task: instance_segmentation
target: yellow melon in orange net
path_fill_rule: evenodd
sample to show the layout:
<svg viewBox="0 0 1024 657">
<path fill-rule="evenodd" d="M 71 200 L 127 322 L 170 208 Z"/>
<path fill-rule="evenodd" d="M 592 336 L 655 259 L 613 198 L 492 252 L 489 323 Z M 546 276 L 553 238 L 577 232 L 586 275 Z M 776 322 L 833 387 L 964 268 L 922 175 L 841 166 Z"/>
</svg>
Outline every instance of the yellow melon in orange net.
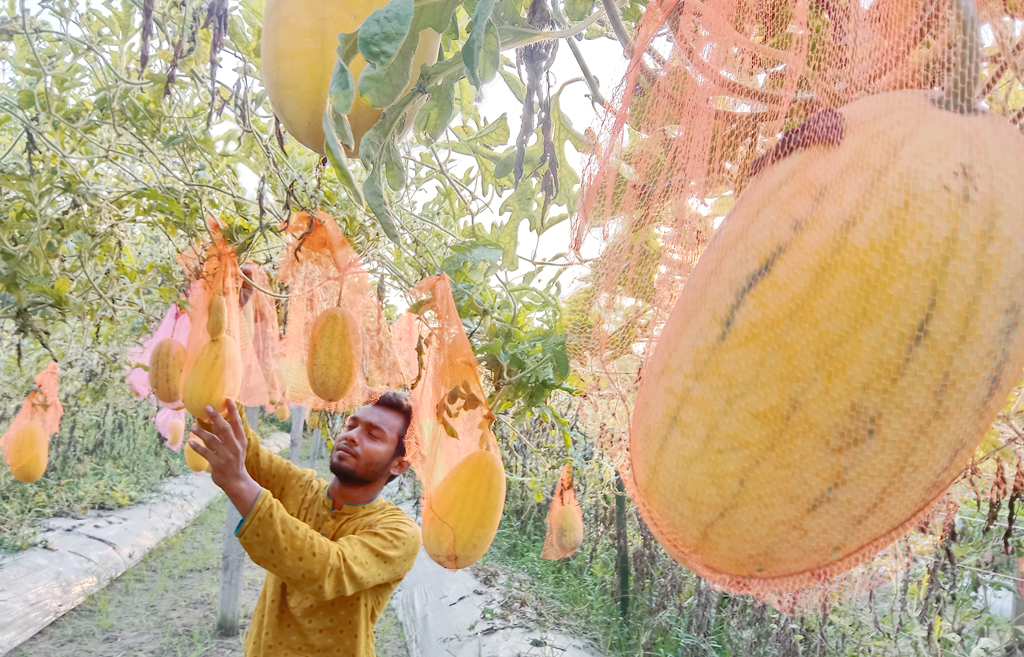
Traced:
<svg viewBox="0 0 1024 657">
<path fill-rule="evenodd" d="M 505 499 L 506 483 L 504 470 L 500 456 L 490 451 L 479 449 L 464 457 L 425 498 L 423 504 L 422 537 L 424 548 L 434 561 L 449 569 L 459 569 L 471 565 L 480 559 L 489 547 L 499 526 Z"/>
<path fill-rule="evenodd" d="M 548 560 L 556 560 L 569 557 L 577 551 L 584 539 L 584 528 L 582 512 L 574 491 L 571 464 L 565 464 L 547 516 L 547 531 L 541 557 Z"/>
<path fill-rule="evenodd" d="M 404 380 L 388 327 L 375 292 L 375 284 L 332 217 L 319 211 L 312 218 L 305 211 L 291 215 L 283 230 L 297 236 L 284 249 L 279 259 L 279 282 L 289 288 L 288 322 L 285 338 L 283 371 L 287 398 L 293 402 L 315 410 L 343 411 L 365 403 L 366 399 L 385 390 L 403 387 Z M 317 319 L 326 310 L 342 306 L 354 319 L 352 370 L 353 379 L 346 392 L 337 399 L 325 399 L 314 393 L 308 373 L 310 348 Z"/>
<path fill-rule="evenodd" d="M 505 499 L 505 478 L 498 445 L 491 428 L 494 419 L 479 379 L 478 365 L 452 296 L 449 278 L 443 275 L 421 280 L 410 293 L 416 312 L 396 323 L 396 337 L 406 369 L 417 368 L 412 393 L 414 432 L 407 439 L 407 456 L 423 485 L 423 543 L 430 557 L 447 568 L 463 568 L 477 561 L 490 545 L 498 528 Z"/>
<path fill-rule="evenodd" d="M 52 362 L 35 377 L 35 389 L 28 393 L 22 406 L 5 433 L 0 438 L 0 448 L 13 475 L 20 481 L 28 483 L 38 480 L 44 473 L 48 462 L 49 446 L 49 437 L 58 432 L 63 409 L 58 396 L 58 370 L 56 362 Z"/>
<path fill-rule="evenodd" d="M 748 585 L 785 591 L 804 578 L 830 576 L 871 555 L 908 529 L 961 472 L 1017 382 L 1024 363 L 1024 227 L 1014 190 L 1024 190 L 1024 137 L 1006 121 L 988 113 L 960 113 L 942 108 L 942 96 L 920 91 L 900 91 L 860 99 L 821 119 L 820 133 L 831 137 L 771 162 L 744 190 L 690 276 L 643 376 L 633 416 L 630 452 L 638 503 L 656 537 L 697 571 L 733 580 L 733 589 Z"/>
<path fill-rule="evenodd" d="M 201 406 L 209 403 L 225 413 L 227 398 L 238 399 L 244 404 L 254 406 L 266 404 L 269 397 L 269 387 L 254 346 L 253 337 L 247 327 L 240 303 L 242 278 L 235 249 L 221 234 L 222 223 L 209 217 L 210 236 L 177 255 L 177 259 L 192 283 L 189 293 L 190 332 L 182 395 L 187 408 L 195 417 L 206 418 Z M 195 373 L 191 371 L 205 347 L 206 351 Z M 214 311 L 211 323 L 211 307 Z"/>
<path fill-rule="evenodd" d="M 877 553 L 927 512 L 963 467 L 1021 371 L 1016 324 L 1021 236 L 1010 199 L 1019 196 L 1024 98 L 1004 27 L 1019 20 L 1011 4 L 980 1 L 980 27 L 966 3 L 883 0 L 868 3 L 651 0 L 635 33 L 635 52 L 590 161 L 574 235 L 578 250 L 595 243 L 603 249 L 568 310 L 572 354 L 587 390 L 587 414 L 653 533 L 673 556 L 725 589 L 771 599 L 822 583 Z M 941 89 L 966 102 L 929 101 Z"/>
<path fill-rule="evenodd" d="M 36 421 L 28 421 L 20 426 L 17 430 L 11 433 L 6 455 L 11 474 L 21 482 L 30 483 L 39 479 L 44 473 L 47 467 L 49 447 L 49 441 L 41 425 Z"/>
</svg>

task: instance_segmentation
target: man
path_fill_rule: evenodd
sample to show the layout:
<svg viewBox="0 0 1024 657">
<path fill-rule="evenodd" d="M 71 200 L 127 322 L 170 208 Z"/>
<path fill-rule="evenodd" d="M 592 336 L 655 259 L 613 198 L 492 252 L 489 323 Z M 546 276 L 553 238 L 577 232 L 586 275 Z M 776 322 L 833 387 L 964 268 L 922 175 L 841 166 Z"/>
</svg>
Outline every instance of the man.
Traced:
<svg viewBox="0 0 1024 657">
<path fill-rule="evenodd" d="M 326 655 L 342 657 L 372 657 L 374 653 L 374 625 L 396 587 L 411 568 L 421 543 L 419 529 L 413 520 L 393 504 L 378 497 L 385 484 L 407 470 L 404 438 L 413 414 L 407 394 L 391 391 L 351 414 L 329 457 L 333 481 L 318 478 L 312 469 L 302 469 L 263 447 L 230 399 L 226 420 L 208 406 L 207 414 L 214 419 L 211 432 L 194 425 L 192 429 L 207 445 L 190 440 L 191 447 L 210 462 L 213 482 L 222 488 L 243 517 L 235 533 L 253 561 L 268 571 L 245 641 L 246 657 L 276 657 Z"/>
</svg>

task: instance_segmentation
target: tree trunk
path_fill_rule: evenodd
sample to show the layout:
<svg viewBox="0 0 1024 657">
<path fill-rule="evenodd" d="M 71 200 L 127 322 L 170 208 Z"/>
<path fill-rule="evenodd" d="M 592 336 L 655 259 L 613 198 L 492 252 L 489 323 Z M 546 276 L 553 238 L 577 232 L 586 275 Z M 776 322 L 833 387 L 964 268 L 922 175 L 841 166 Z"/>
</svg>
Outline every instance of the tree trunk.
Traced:
<svg viewBox="0 0 1024 657">
<path fill-rule="evenodd" d="M 290 435 L 291 435 L 288 458 L 294 463 L 299 463 L 301 445 L 302 441 L 305 416 L 305 406 L 290 404 L 292 422 Z"/>
</svg>

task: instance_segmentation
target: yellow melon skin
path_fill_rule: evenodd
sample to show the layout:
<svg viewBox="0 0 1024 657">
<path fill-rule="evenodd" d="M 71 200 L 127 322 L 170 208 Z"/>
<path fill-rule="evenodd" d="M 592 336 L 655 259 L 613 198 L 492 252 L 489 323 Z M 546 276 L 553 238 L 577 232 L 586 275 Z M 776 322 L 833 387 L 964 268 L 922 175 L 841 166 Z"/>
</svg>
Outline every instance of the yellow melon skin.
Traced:
<svg viewBox="0 0 1024 657">
<path fill-rule="evenodd" d="M 184 345 L 172 338 L 166 338 L 161 340 L 155 345 L 151 354 L 149 368 L 149 383 L 154 394 L 159 400 L 168 404 L 173 404 L 181 400 L 181 387 L 185 363 L 187 359 L 187 351 Z"/>
<path fill-rule="evenodd" d="M 204 421 L 210 420 L 205 410 L 205 405 L 210 404 L 223 416 L 227 411 L 227 398 L 237 398 L 240 390 L 242 371 L 241 357 L 238 345 L 230 336 L 225 335 L 219 338 L 210 340 L 202 347 L 186 373 L 182 389 L 182 400 L 187 411 L 195 417 Z"/>
<path fill-rule="evenodd" d="M 286 405 L 279 405 L 276 410 L 276 414 L 279 421 L 283 422 L 289 419 L 291 415 L 290 408 Z"/>
<path fill-rule="evenodd" d="M 37 421 L 29 421 L 20 427 L 10 438 L 6 453 L 7 461 L 12 475 L 18 480 L 25 483 L 31 483 L 41 478 L 47 467 L 48 459 L 49 441 L 42 426 Z"/>
<path fill-rule="evenodd" d="M 499 525 L 505 500 L 506 480 L 501 457 L 489 451 L 481 450 L 472 453 L 457 463 L 425 501 L 422 525 L 423 544 L 430 557 L 441 566 L 451 569 L 461 569 L 473 564 L 485 553 L 493 540 Z"/>
<path fill-rule="evenodd" d="M 208 334 L 211 339 L 217 339 L 225 334 L 227 326 L 227 308 L 225 298 L 220 294 L 216 294 L 211 299 L 208 307 L 207 324 L 206 326 Z"/>
<path fill-rule="evenodd" d="M 558 510 L 554 521 L 554 540 L 559 550 L 572 554 L 581 546 L 584 536 L 584 526 L 581 511 L 578 506 L 565 505 Z"/>
<path fill-rule="evenodd" d="M 337 33 L 352 33 L 373 11 L 387 4 L 387 0 L 268 0 L 264 9 L 261 54 L 263 81 L 275 113 L 289 133 L 309 149 L 324 155 L 323 113 L 326 105 L 330 80 L 337 57 Z M 349 156 L 357 155 L 361 137 L 380 119 L 381 111 L 365 104 L 357 94 L 348 117 L 356 143 Z M 422 64 L 434 64 L 437 59 L 440 34 L 429 29 L 421 32 L 419 45 L 414 56 L 408 92 L 419 77 Z M 349 66 L 356 83 L 366 62 L 358 53 Z"/>
<path fill-rule="evenodd" d="M 186 442 L 184 451 L 187 466 L 194 472 L 213 471 L 207 459 L 197 453 L 188 442 Z M 205 447 L 206 445 L 204 441 L 194 434 L 190 434 L 189 439 L 192 440 Z"/>
<path fill-rule="evenodd" d="M 341 307 L 333 307 L 326 310 L 319 315 L 311 331 L 307 361 L 307 375 L 311 391 L 322 399 L 331 402 L 341 400 L 352 387 L 356 377 L 356 364 L 361 365 L 361 342 L 358 322 L 351 312 Z"/>
<path fill-rule="evenodd" d="M 1024 137 L 1004 119 L 987 113 L 960 115 L 935 107 L 927 91 L 902 91 L 867 97 L 842 107 L 846 131 L 840 144 L 808 146 L 769 166 L 745 188 L 691 273 L 644 369 L 632 418 L 630 452 L 633 483 L 643 517 L 669 553 L 701 574 L 746 590 L 778 591 L 842 572 L 886 546 L 934 503 L 966 465 L 1024 368 L 1024 214 L 1019 203 L 1024 184 Z"/>
</svg>

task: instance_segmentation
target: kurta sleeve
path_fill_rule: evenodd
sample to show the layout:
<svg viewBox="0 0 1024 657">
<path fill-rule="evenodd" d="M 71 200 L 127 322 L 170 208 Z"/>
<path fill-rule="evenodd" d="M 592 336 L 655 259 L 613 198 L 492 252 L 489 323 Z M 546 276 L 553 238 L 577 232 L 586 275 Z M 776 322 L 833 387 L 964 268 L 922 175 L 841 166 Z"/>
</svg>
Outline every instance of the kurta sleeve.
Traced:
<svg viewBox="0 0 1024 657">
<path fill-rule="evenodd" d="M 398 516 L 382 518 L 372 529 L 351 534 L 334 541 L 323 536 L 303 522 L 291 516 L 280 502 L 270 495 L 261 494 L 238 533 L 238 539 L 254 563 L 268 570 L 296 590 L 321 599 L 331 599 L 341 596 L 349 596 L 378 585 L 399 580 L 411 569 L 420 545 L 420 530 L 411 519 Z"/>
<path fill-rule="evenodd" d="M 256 482 L 282 503 L 287 511 L 293 515 L 299 515 L 304 500 L 317 491 L 312 490 L 317 486 L 317 475 L 313 469 L 303 469 L 286 459 L 272 452 L 260 444 L 260 437 L 249 426 L 244 414 L 240 416 L 248 440 L 245 462 L 247 470 Z"/>
</svg>

